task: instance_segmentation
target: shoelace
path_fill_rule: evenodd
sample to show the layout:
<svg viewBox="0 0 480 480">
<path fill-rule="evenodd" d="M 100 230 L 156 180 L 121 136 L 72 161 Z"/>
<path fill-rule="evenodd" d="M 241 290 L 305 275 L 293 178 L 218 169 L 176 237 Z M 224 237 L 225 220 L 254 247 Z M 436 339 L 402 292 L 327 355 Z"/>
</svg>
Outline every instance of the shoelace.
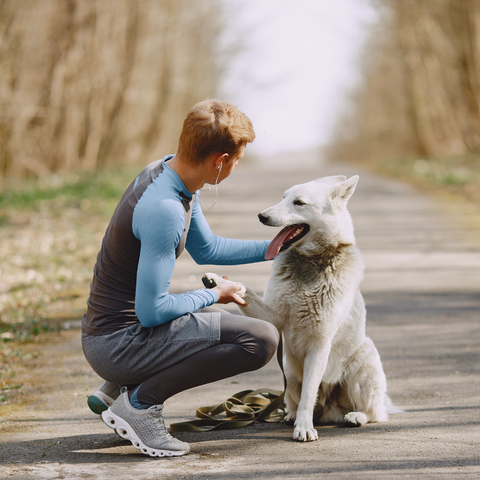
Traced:
<svg viewBox="0 0 480 480">
<path fill-rule="evenodd" d="M 166 435 L 168 439 L 169 438 L 172 438 L 167 429 L 165 425 L 164 420 L 162 414 L 162 409 L 158 409 L 158 407 L 157 406 L 153 406 L 148 409 L 152 418 L 152 422 L 154 429 L 160 430 L 162 434 Z"/>
</svg>

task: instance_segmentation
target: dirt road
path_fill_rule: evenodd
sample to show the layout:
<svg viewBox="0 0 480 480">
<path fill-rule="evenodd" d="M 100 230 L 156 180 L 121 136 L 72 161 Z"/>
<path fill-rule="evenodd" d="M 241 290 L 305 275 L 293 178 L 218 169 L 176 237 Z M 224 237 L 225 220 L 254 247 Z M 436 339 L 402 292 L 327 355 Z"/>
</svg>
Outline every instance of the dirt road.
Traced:
<svg viewBox="0 0 480 480">
<path fill-rule="evenodd" d="M 247 165 L 241 165 L 230 179 L 220 186 L 219 203 L 207 213 L 213 232 L 226 236 L 253 239 L 271 239 L 278 230 L 262 226 L 255 217 L 258 212 L 280 200 L 283 190 L 294 184 L 328 174 L 361 174 L 360 185 L 350 202 L 358 243 L 367 266 L 362 288 L 367 306 L 367 333 L 374 341 L 381 355 L 387 377 L 390 398 L 406 412 L 392 417 L 389 423 L 371 424 L 362 428 L 318 427 L 319 441 L 305 444 L 292 442 L 292 428 L 284 424 L 258 424 L 239 430 L 204 433 L 178 433 L 177 437 L 191 443 L 191 454 L 181 458 L 155 459 L 144 456 L 109 430 L 86 406 L 86 396 L 100 384 L 82 356 L 78 329 L 67 330 L 40 347 L 44 354 L 29 362 L 22 374 L 26 404 L 0 412 L 0 477 L 12 479 L 137 479 L 184 478 L 206 479 L 267 478 L 336 478 L 375 479 L 405 478 L 446 479 L 479 479 L 480 472 L 480 239 L 444 206 L 406 186 L 379 178 L 348 166 L 320 166 L 316 169 L 296 171 L 254 171 Z M 166 402 L 165 415 L 167 423 L 194 418 L 195 407 L 214 404 L 243 389 L 262 387 L 282 388 L 281 375 L 273 360 L 264 369 L 185 392 Z M 269 275 L 270 265 L 266 263 L 251 266 L 214 268 L 216 272 L 246 283 L 261 292 Z M 178 262 L 172 284 L 173 291 L 199 288 L 201 273 L 212 268 L 196 266 L 185 253 Z"/>
</svg>

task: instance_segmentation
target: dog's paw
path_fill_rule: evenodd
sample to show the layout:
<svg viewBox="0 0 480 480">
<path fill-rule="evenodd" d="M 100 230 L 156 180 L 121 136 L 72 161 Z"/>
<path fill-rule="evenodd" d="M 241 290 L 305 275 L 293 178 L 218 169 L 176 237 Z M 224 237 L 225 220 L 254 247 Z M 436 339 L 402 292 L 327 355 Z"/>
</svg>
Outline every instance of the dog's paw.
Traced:
<svg viewBox="0 0 480 480">
<path fill-rule="evenodd" d="M 366 414 L 362 412 L 348 412 L 344 417 L 344 421 L 345 423 L 350 425 L 351 426 L 361 426 L 367 423 L 368 421 Z"/>
<path fill-rule="evenodd" d="M 313 422 L 299 422 L 298 419 L 294 429 L 293 436 L 293 440 L 297 441 L 306 442 L 314 441 L 318 440 L 318 435 L 317 431 L 313 426 Z"/>
<path fill-rule="evenodd" d="M 292 412 L 287 412 L 287 413 L 285 417 L 285 422 L 288 424 L 292 425 L 294 424 L 296 419 L 297 413 L 296 411 Z"/>
<path fill-rule="evenodd" d="M 236 284 L 238 282 L 233 282 L 229 280 L 225 279 L 214 273 L 205 273 L 202 277 L 202 282 L 206 288 L 213 288 L 224 283 Z M 243 298 L 246 292 L 246 288 L 243 284 L 242 287 L 236 294 L 242 298 Z"/>
</svg>

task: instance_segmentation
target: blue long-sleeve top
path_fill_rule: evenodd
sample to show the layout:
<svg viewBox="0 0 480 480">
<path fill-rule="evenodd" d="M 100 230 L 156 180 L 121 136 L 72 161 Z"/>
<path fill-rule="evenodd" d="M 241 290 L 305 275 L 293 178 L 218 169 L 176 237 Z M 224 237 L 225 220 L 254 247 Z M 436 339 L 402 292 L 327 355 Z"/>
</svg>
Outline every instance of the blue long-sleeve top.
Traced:
<svg viewBox="0 0 480 480">
<path fill-rule="evenodd" d="M 157 161 L 145 168 L 124 193 L 108 227 L 95 266 L 87 312 L 81 325 L 84 332 L 95 335 L 107 334 L 139 321 L 145 327 L 153 327 L 170 321 L 186 313 L 214 304 L 218 299 L 218 295 L 214 290 L 203 289 L 177 294 L 170 294 L 169 289 L 179 245 L 186 227 L 185 220 L 192 213 L 185 246 L 197 264 L 233 265 L 264 261 L 269 241 L 247 241 L 223 238 L 213 234 L 199 205 L 199 193 L 191 194 L 178 175 L 168 165 L 168 160 L 173 156 L 168 156 L 162 161 Z"/>
</svg>

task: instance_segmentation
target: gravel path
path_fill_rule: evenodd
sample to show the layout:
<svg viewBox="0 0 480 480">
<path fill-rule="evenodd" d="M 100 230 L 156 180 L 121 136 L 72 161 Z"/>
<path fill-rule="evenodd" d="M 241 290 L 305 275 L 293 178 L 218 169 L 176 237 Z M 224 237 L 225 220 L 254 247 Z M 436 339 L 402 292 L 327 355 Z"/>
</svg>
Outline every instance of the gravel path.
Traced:
<svg viewBox="0 0 480 480">
<path fill-rule="evenodd" d="M 346 165 L 324 166 L 308 170 L 271 172 L 242 165 L 228 181 L 221 185 L 219 203 L 207 214 L 214 233 L 240 238 L 272 239 L 277 230 L 262 226 L 255 217 L 258 212 L 280 200 L 283 190 L 295 184 L 328 174 L 360 174 L 359 187 L 350 202 L 358 243 L 366 262 L 366 274 L 362 287 L 368 310 L 367 333 L 375 342 L 383 361 L 391 399 L 406 412 L 392 416 L 389 423 L 367 425 L 362 428 L 318 427 L 320 441 L 304 444 L 292 442 L 292 428 L 284 424 L 257 424 L 238 430 L 204 433 L 178 433 L 177 437 L 191 443 L 192 451 L 188 456 L 171 459 L 152 459 L 144 456 L 109 430 L 86 406 L 86 396 L 100 384 L 82 356 L 78 329 L 73 328 L 52 336 L 48 343 L 36 345 L 44 354 L 28 361 L 19 376 L 24 384 L 24 403 L 0 410 L 0 478 L 18 479 L 129 479 L 184 478 L 206 479 L 265 478 L 328 478 L 382 479 L 399 478 L 452 479 L 479 479 L 480 472 L 480 241 L 477 233 L 465 226 L 460 215 L 451 215 L 451 209 L 407 186 L 380 178 Z M 167 423 L 194 418 L 195 407 L 214 404 L 243 389 L 263 387 L 282 388 L 277 362 L 273 361 L 263 369 L 185 392 L 166 402 L 165 413 Z M 216 268 L 216 272 L 247 283 L 261 293 L 269 275 L 270 264 Z M 171 291 L 199 288 L 204 267 L 196 266 L 186 254 L 178 261 Z"/>
</svg>

